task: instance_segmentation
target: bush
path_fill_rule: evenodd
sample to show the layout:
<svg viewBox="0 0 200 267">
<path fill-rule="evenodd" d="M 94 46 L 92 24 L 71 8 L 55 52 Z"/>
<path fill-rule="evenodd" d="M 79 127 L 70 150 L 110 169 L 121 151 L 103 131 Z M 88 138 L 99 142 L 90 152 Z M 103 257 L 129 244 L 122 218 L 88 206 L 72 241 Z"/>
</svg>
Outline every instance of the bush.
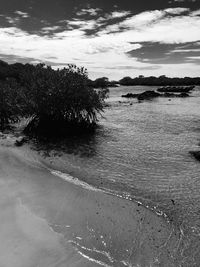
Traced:
<svg viewBox="0 0 200 267">
<path fill-rule="evenodd" d="M 21 89 L 20 87 L 13 79 L 5 81 L 0 81 L 0 129 L 3 130 L 11 123 L 16 122 L 21 118 L 19 117 L 23 114 L 22 107 Z"/>
<path fill-rule="evenodd" d="M 103 103 L 105 95 L 87 86 L 87 73 L 84 68 L 78 68 L 74 65 L 69 65 L 69 67 L 62 70 L 55 71 L 51 68 L 43 65 L 37 65 L 30 73 L 26 72 L 27 78 L 26 76 L 24 85 L 27 91 L 27 97 L 29 100 L 27 111 L 29 115 L 33 116 L 35 121 L 40 129 L 43 125 L 48 126 L 59 126 L 63 127 L 69 125 L 91 126 L 97 122 L 97 114 L 103 111 Z"/>
<path fill-rule="evenodd" d="M 95 126 L 98 120 L 97 115 L 103 111 L 104 103 L 104 99 L 106 98 L 108 91 L 105 87 L 97 90 L 88 86 L 88 78 L 87 71 L 83 68 L 79 68 L 74 65 L 68 65 L 68 67 L 61 70 L 54 70 L 50 67 L 48 67 L 43 64 L 39 64 L 35 66 L 30 64 L 14 64 L 7 66 L 7 75 L 4 71 L 4 80 L 1 84 L 0 93 L 0 102 L 1 106 L 0 117 L 0 121 L 2 126 L 17 120 L 21 117 L 30 117 L 31 119 L 29 124 L 25 130 L 28 133 L 37 132 L 41 130 L 47 132 L 56 132 L 62 129 L 62 131 L 68 130 L 74 128 L 83 130 L 91 128 Z"/>
</svg>

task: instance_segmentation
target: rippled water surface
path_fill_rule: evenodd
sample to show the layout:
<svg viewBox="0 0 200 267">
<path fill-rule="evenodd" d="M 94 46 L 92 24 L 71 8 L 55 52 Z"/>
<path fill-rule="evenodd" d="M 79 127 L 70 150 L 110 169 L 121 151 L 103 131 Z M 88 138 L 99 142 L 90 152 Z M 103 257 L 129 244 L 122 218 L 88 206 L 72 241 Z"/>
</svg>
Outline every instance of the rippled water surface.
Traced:
<svg viewBox="0 0 200 267">
<path fill-rule="evenodd" d="M 123 195 L 129 195 L 149 206 L 154 207 L 166 213 L 170 219 L 184 231 L 182 250 L 182 262 L 185 262 L 185 266 L 200 266 L 199 250 L 200 246 L 199 238 L 200 234 L 200 163 L 191 156 L 189 151 L 200 150 L 199 144 L 200 140 L 200 87 L 196 87 L 190 98 L 158 98 L 154 100 L 140 103 L 136 100 L 127 100 L 120 97 L 123 93 L 134 92 L 140 92 L 156 88 L 140 87 L 119 87 L 110 89 L 110 97 L 107 101 L 109 104 L 100 120 L 100 126 L 95 135 L 91 136 L 70 138 L 59 144 L 48 146 L 49 154 L 56 163 L 59 168 L 95 186 L 108 189 Z"/>
</svg>

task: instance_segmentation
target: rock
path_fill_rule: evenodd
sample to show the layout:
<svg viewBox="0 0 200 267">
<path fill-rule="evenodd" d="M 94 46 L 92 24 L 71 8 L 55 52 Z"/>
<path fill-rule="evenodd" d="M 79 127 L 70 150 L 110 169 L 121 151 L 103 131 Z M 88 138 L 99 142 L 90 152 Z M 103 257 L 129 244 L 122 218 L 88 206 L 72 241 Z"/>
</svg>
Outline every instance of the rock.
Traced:
<svg viewBox="0 0 200 267">
<path fill-rule="evenodd" d="M 187 93 L 182 93 L 177 96 L 179 97 L 187 97 L 191 96 Z"/>
<path fill-rule="evenodd" d="M 140 95 L 138 94 L 127 93 L 126 95 L 122 95 L 121 97 L 128 98 L 136 98 Z"/>
<path fill-rule="evenodd" d="M 139 94 L 127 93 L 126 95 L 122 95 L 121 97 L 128 98 L 136 98 L 140 101 L 141 100 L 149 99 L 161 96 L 162 95 L 154 91 L 146 91 L 144 92 Z"/>
<path fill-rule="evenodd" d="M 175 202 L 172 198 L 171 201 L 174 206 L 175 204 Z"/>
<path fill-rule="evenodd" d="M 166 97 L 170 98 L 183 97 L 183 98 L 185 97 L 189 97 L 189 94 L 185 92 L 180 93 L 180 94 L 169 92 L 165 92 L 161 94 L 157 92 L 153 91 L 145 91 L 145 92 L 138 94 L 128 93 L 124 95 L 120 96 L 126 98 L 137 98 L 139 101 L 146 100 L 158 97 Z"/>
<path fill-rule="evenodd" d="M 169 92 L 176 93 L 187 93 L 191 91 L 196 87 L 194 86 L 184 86 L 186 87 L 180 86 L 167 86 L 159 88 L 156 90 L 159 92 L 171 93 Z"/>
<path fill-rule="evenodd" d="M 163 94 L 160 96 L 165 97 L 175 97 L 178 96 L 173 93 L 169 93 L 167 92 Z"/>
<path fill-rule="evenodd" d="M 160 95 L 160 94 L 154 91 L 146 91 L 144 92 L 140 94 L 139 94 L 137 98 L 139 99 L 137 100 L 143 100 L 159 97 Z"/>
<path fill-rule="evenodd" d="M 190 151 L 190 153 L 193 157 L 199 161 L 200 161 L 200 151 Z"/>
<path fill-rule="evenodd" d="M 19 137 L 15 142 L 15 146 L 19 146 L 17 147 L 22 146 L 26 141 L 27 143 L 27 138 L 25 137 Z"/>
<path fill-rule="evenodd" d="M 169 97 L 171 98 L 184 97 L 182 98 L 187 97 L 191 96 L 187 93 L 181 93 L 179 94 L 166 92 L 166 93 L 159 95 L 162 97 Z"/>
</svg>

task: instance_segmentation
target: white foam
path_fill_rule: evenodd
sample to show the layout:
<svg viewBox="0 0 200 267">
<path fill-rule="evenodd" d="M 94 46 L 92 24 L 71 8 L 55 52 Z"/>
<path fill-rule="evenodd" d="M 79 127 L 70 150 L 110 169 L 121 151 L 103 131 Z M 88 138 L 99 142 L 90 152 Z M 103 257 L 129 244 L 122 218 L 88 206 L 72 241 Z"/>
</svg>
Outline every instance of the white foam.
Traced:
<svg viewBox="0 0 200 267">
<path fill-rule="evenodd" d="M 111 267 L 111 266 L 104 263 L 100 261 L 94 259 L 90 257 L 79 251 L 77 252 L 83 257 L 87 259 L 92 262 L 94 262 L 105 267 Z"/>
<path fill-rule="evenodd" d="M 97 191 L 101 191 L 101 190 L 94 187 L 85 182 L 82 181 L 77 178 L 74 177 L 66 173 L 60 172 L 62 171 L 51 170 L 51 174 L 52 174 L 66 181 L 82 187 L 88 190 Z"/>
<path fill-rule="evenodd" d="M 114 259 L 111 256 L 109 252 L 97 250 L 95 247 L 91 248 L 88 248 L 84 246 L 81 246 L 78 242 L 71 240 L 68 241 L 68 242 L 74 245 L 75 245 L 77 252 L 83 256 L 84 257 L 91 261 L 92 261 L 104 266 L 105 267 L 111 267 L 111 265 L 109 265 L 103 262 L 90 257 L 84 253 L 91 252 L 93 252 L 97 254 L 97 255 L 101 255 L 100 254 L 106 257 L 110 262 L 110 264 L 114 263 Z"/>
</svg>

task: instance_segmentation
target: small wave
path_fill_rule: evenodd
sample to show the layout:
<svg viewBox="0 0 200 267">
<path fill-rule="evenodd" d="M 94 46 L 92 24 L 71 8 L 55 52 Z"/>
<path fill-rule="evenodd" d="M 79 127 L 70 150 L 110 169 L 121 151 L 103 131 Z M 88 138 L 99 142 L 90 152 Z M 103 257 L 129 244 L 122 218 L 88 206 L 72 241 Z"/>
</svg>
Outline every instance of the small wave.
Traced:
<svg viewBox="0 0 200 267">
<path fill-rule="evenodd" d="M 110 256 L 109 252 L 101 251 L 94 248 L 94 247 L 91 249 L 84 246 L 81 246 L 79 243 L 72 240 L 69 240 L 68 242 L 74 245 L 78 253 L 83 256 L 83 257 L 88 259 L 88 260 L 99 264 L 105 267 L 110 267 L 114 265 L 109 265 L 101 260 L 98 260 L 91 256 L 87 255 L 89 253 L 87 252 L 94 253 L 96 255 L 101 255 L 105 257 L 105 259 L 109 261 L 110 263 L 108 264 L 110 264 L 114 263 L 114 259 Z"/>
<path fill-rule="evenodd" d="M 52 174 L 66 181 L 74 184 L 88 190 L 99 192 L 103 192 L 105 193 L 116 197 L 125 199 L 129 201 L 133 201 L 133 202 L 143 206 L 144 207 L 153 212 L 158 216 L 165 218 L 165 219 L 169 224 L 170 220 L 166 213 L 160 209 L 156 206 L 153 206 L 145 204 L 145 202 L 140 201 L 136 198 L 135 198 L 130 194 L 126 192 L 121 192 L 117 191 L 107 188 L 97 188 L 85 182 L 78 179 L 79 178 L 74 177 L 71 175 L 57 170 L 53 170 L 49 169 L 51 173 Z"/>
<path fill-rule="evenodd" d="M 50 173 L 66 181 L 82 187 L 88 190 L 97 191 L 103 191 L 99 189 L 92 186 L 87 183 L 82 181 L 77 178 L 72 176 L 69 174 L 61 172 L 62 171 L 51 170 Z"/>
<path fill-rule="evenodd" d="M 83 257 L 87 259 L 92 262 L 94 262 L 105 267 L 111 267 L 111 266 L 104 263 L 100 261 L 96 260 L 92 258 L 91 258 L 83 253 L 79 251 L 77 252 Z"/>
</svg>

